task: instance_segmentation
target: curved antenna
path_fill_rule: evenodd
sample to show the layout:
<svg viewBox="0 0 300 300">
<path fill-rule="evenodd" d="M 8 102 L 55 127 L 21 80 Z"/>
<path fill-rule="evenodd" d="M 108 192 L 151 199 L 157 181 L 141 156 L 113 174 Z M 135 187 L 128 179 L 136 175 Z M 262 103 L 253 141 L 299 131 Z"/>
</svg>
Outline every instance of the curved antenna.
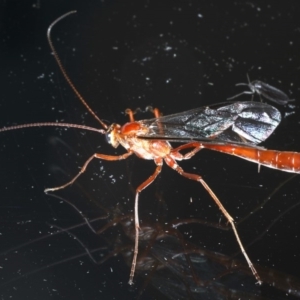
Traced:
<svg viewBox="0 0 300 300">
<path fill-rule="evenodd" d="M 246 76 L 247 74 L 248 83 L 237 83 L 236 86 L 241 85 L 248 85 L 250 89 L 252 85 L 250 79 L 250 78 L 247 72 Z"/>
<path fill-rule="evenodd" d="M 55 49 L 51 39 L 51 31 L 54 25 L 55 25 L 63 19 L 68 16 L 72 14 L 77 13 L 78 12 L 74 10 L 64 14 L 51 23 L 49 27 L 48 26 L 47 34 L 48 42 L 53 53 L 55 59 L 64 77 L 76 95 L 83 104 L 95 119 L 101 124 L 104 129 L 107 129 L 108 127 L 93 111 L 90 107 L 76 88 L 69 76 L 68 76 L 64 67 L 62 64 L 57 52 Z"/>
<path fill-rule="evenodd" d="M 246 73 L 247 79 L 248 79 L 248 83 L 237 83 L 236 86 L 246 85 L 247 86 L 251 87 L 252 86 L 248 73 Z"/>
<path fill-rule="evenodd" d="M 20 125 L 14 125 L 9 127 L 5 127 L 0 129 L 0 132 L 2 132 L 19 129 L 31 127 L 47 127 L 45 126 L 54 127 L 74 128 L 80 129 L 98 132 L 98 133 L 105 134 L 106 132 L 105 130 L 101 129 L 94 128 L 89 126 L 82 125 L 69 123 L 51 122 L 42 122 L 38 123 L 32 123 Z"/>
<path fill-rule="evenodd" d="M 251 94 L 253 95 L 255 92 L 254 90 L 253 92 L 251 81 L 250 83 L 250 79 L 248 73 L 245 75 L 247 75 L 248 83 L 238 83 L 234 85 L 237 86 L 247 86 L 249 87 L 251 91 L 245 91 L 234 96 L 233 97 L 227 98 L 227 100 L 231 100 L 237 98 L 242 95 L 247 94 Z M 252 100 L 253 100 L 253 96 L 252 96 Z"/>
</svg>

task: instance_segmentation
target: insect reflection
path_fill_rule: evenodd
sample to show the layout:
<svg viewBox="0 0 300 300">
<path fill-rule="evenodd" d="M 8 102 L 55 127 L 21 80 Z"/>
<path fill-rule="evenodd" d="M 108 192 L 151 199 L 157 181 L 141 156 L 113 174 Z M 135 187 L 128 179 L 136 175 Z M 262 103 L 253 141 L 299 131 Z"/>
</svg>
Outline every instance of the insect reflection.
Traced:
<svg viewBox="0 0 300 300">
<path fill-rule="evenodd" d="M 268 84 L 261 81 L 257 80 L 251 82 L 249 77 L 247 73 L 247 75 L 248 83 L 239 83 L 235 85 L 238 86 L 248 86 L 250 90 L 251 91 L 245 91 L 227 99 L 227 100 L 231 100 L 236 98 L 244 94 L 248 94 L 252 95 L 252 101 L 253 99 L 254 95 L 256 92 L 259 96 L 261 101 L 262 101 L 262 97 L 266 99 L 274 102 L 281 105 L 285 105 L 295 100 L 289 99 L 289 98 L 284 92 Z"/>
<path fill-rule="evenodd" d="M 170 219 L 166 212 L 159 219 L 154 221 L 149 219 L 144 215 L 140 230 L 140 254 L 137 260 L 136 271 L 139 276 L 136 299 L 142 299 L 149 294 L 149 289 L 156 288 L 156 299 L 251 299 L 256 300 L 273 299 L 280 299 L 281 292 L 287 293 L 291 299 L 300 297 L 300 279 L 277 271 L 273 269 L 256 266 L 265 285 L 270 287 L 268 291 L 262 291 L 260 286 L 254 284 L 255 281 L 247 265 L 233 256 L 219 253 L 189 241 L 187 232 L 197 229 L 200 236 L 206 231 L 207 222 L 196 218 L 176 219 Z M 122 256 L 128 267 L 131 267 L 132 254 L 135 238 L 134 214 L 124 214 L 122 205 L 118 205 L 113 211 L 102 206 L 102 216 L 97 219 L 89 220 L 70 200 L 52 195 L 51 196 L 72 206 L 70 213 L 76 212 L 83 218 L 81 223 L 62 229 L 58 226 L 48 225 L 58 230 L 49 235 L 43 237 L 49 244 L 56 234 L 62 234 L 66 239 L 66 233 L 74 240 L 73 244 L 78 243 L 81 253 L 52 264 L 24 274 L 8 282 L 2 282 L 0 286 L 1 291 L 9 285 L 18 286 L 18 280 L 23 280 L 47 268 L 54 267 L 72 260 L 77 260 L 88 255 L 102 269 L 107 259 L 110 264 L 113 258 Z M 92 238 L 104 241 L 101 247 L 89 249 L 82 240 L 88 234 L 79 231 L 83 227 L 88 231 L 92 230 L 99 235 Z M 39 248 L 42 238 L 32 242 Z M 10 250 L 16 252 L 22 252 L 20 246 Z M 94 256 L 100 251 L 102 255 Z M 7 250 L 5 255 L 9 255 Z M 119 260 L 117 264 L 122 264 Z"/>
<path fill-rule="evenodd" d="M 150 283 L 170 299 L 269 299 L 261 295 L 260 289 L 258 285 L 254 286 L 251 272 L 245 263 L 226 255 L 205 249 L 188 242 L 178 229 L 181 225 L 188 226 L 193 226 L 193 224 L 202 223 L 200 220 L 192 219 L 187 219 L 183 220 L 174 220 L 164 224 L 160 223 L 150 223 L 144 222 L 140 229 L 141 253 L 137 261 L 137 273 L 144 277 L 146 281 Z M 300 297 L 300 282 L 297 278 L 266 268 L 257 267 L 262 277 L 263 282 L 275 288 L 275 293 L 282 291 L 287 291 L 292 296 Z M 132 216 L 125 217 L 122 215 L 120 223 L 127 237 L 133 243 L 135 238 L 134 235 L 134 225 Z M 121 252 L 127 261 L 129 267 L 131 263 L 131 256 L 129 251 Z M 125 243 L 124 240 L 120 240 L 119 247 L 123 247 Z M 114 219 L 111 223 L 115 223 L 119 219 Z"/>
</svg>

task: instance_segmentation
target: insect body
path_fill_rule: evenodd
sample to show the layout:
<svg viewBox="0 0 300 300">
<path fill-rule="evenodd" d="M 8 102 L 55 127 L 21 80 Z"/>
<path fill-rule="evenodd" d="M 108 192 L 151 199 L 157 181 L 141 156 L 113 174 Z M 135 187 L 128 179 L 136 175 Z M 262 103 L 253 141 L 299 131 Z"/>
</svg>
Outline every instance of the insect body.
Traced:
<svg viewBox="0 0 300 300">
<path fill-rule="evenodd" d="M 268 84 L 261 81 L 257 80 L 251 82 L 247 74 L 248 82 L 249 83 L 239 83 L 235 85 L 238 86 L 245 85 L 249 87 L 250 91 L 245 91 L 236 95 L 232 97 L 228 98 L 228 100 L 231 100 L 236 98 L 244 94 L 250 94 L 252 95 L 252 99 L 253 101 L 254 94 L 257 93 L 262 101 L 262 96 L 266 99 L 274 102 L 281 105 L 285 105 L 290 102 L 295 100 L 289 99 L 289 98 L 284 92 Z"/>
<path fill-rule="evenodd" d="M 64 76 L 72 89 L 91 114 L 99 121 L 103 129 L 98 129 L 80 125 L 54 122 L 19 125 L 0 129 L 0 132 L 30 127 L 45 126 L 51 126 L 70 127 L 87 130 L 92 130 L 106 135 L 108 141 L 115 149 L 119 145 L 123 146 L 127 152 L 117 156 L 97 153 L 93 154 L 84 164 L 80 171 L 73 179 L 61 186 L 46 189 L 45 192 L 51 192 L 65 188 L 73 183 L 86 169 L 89 163 L 95 158 L 111 161 L 123 160 L 133 154 L 143 159 L 154 160 L 156 168 L 152 175 L 137 187 L 134 207 L 135 239 L 134 252 L 129 282 L 132 285 L 137 260 L 140 225 L 139 227 L 138 205 L 139 195 L 143 189 L 152 183 L 161 171 L 164 162 L 181 175 L 187 178 L 201 183 L 216 203 L 230 224 L 243 254 L 249 266 L 259 283 L 262 281 L 246 252 L 240 239 L 232 217 L 227 211 L 218 198 L 200 175 L 186 172 L 180 167 L 177 161 L 189 159 L 202 149 L 205 148 L 227 153 L 273 168 L 289 172 L 300 173 L 300 153 L 286 152 L 281 152 L 263 149 L 255 146 L 269 137 L 281 121 L 281 115 L 277 109 L 267 104 L 258 102 L 249 102 L 223 103 L 210 107 L 203 107 L 180 113 L 161 117 L 157 109 L 153 109 L 155 118 L 147 120 L 135 121 L 133 111 L 127 110 L 131 121 L 122 126 L 118 124 L 108 125 L 99 118 L 95 114 L 77 90 L 65 71 L 54 48 L 50 38 L 51 29 L 60 20 L 75 12 L 73 11 L 60 17 L 49 26 L 48 33 L 48 39 L 55 58 Z M 171 147 L 170 142 L 179 142 L 183 144 L 175 148 Z M 182 155 L 181 150 L 190 150 L 186 153 Z"/>
<path fill-rule="evenodd" d="M 150 177 L 137 187 L 134 209 L 136 233 L 134 255 L 129 283 L 132 285 L 138 251 L 139 222 L 138 211 L 138 201 L 140 192 L 153 182 L 162 169 L 163 162 L 186 178 L 200 182 L 212 197 L 230 223 L 243 253 L 253 273 L 259 281 L 259 277 L 253 265 L 247 255 L 239 238 L 233 219 L 207 184 L 199 175 L 185 172 L 176 162 L 182 160 L 189 159 L 202 149 L 207 148 L 223 152 L 228 148 L 227 153 L 246 158 L 245 155 L 232 151 L 233 147 L 250 152 L 260 153 L 268 151 L 253 147 L 258 143 L 262 142 L 274 131 L 281 119 L 281 115 L 277 109 L 267 104 L 254 102 L 237 102 L 227 105 L 222 104 L 214 108 L 206 107 L 194 109 L 189 111 L 167 116 L 160 117 L 157 110 L 154 110 L 156 118 L 147 120 L 135 121 L 132 113 L 129 109 L 130 122 L 122 126 L 118 124 L 106 125 L 107 130 L 99 129 L 93 129 L 89 127 L 72 124 L 58 123 L 47 123 L 27 124 L 0 129 L 0 131 L 14 130 L 20 128 L 40 126 L 55 126 L 72 127 L 89 130 L 93 130 L 106 135 L 108 141 L 115 148 L 121 145 L 126 149 L 127 153 L 116 156 L 95 153 L 87 160 L 77 175 L 70 181 L 62 186 L 46 189 L 45 192 L 51 192 L 65 188 L 73 183 L 86 169 L 89 163 L 95 158 L 111 161 L 122 160 L 133 154 L 141 158 L 154 160 L 157 168 Z M 173 149 L 169 141 L 189 142 Z M 251 159 L 258 163 L 269 166 L 268 162 L 257 159 Z M 192 149 L 184 155 L 179 152 L 185 149 Z"/>
</svg>

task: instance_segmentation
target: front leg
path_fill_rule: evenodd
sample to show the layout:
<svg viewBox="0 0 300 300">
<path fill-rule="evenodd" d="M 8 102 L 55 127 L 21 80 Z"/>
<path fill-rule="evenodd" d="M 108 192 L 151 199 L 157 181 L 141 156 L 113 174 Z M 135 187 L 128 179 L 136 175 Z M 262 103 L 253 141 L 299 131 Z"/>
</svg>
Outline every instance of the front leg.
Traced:
<svg viewBox="0 0 300 300">
<path fill-rule="evenodd" d="M 71 180 L 65 184 L 57 187 L 50 188 L 46 188 L 44 191 L 45 193 L 52 192 L 58 190 L 63 189 L 70 185 L 74 183 L 81 174 L 84 173 L 89 163 L 95 158 L 101 159 L 109 161 L 114 161 L 126 159 L 128 157 L 134 153 L 132 152 L 127 152 L 127 153 L 120 155 L 115 156 L 96 153 L 91 156 L 84 164 L 78 174 Z"/>
</svg>

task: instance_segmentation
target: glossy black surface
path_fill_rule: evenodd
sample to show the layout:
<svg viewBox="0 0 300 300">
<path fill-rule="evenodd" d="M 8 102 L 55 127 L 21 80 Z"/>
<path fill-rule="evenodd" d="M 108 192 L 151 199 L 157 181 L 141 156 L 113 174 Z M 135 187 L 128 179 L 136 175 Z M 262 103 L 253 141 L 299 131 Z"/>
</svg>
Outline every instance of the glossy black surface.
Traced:
<svg viewBox="0 0 300 300">
<path fill-rule="evenodd" d="M 124 111 L 127 107 L 144 109 L 148 104 L 157 107 L 166 115 L 224 101 L 236 92 L 235 84 L 244 81 L 246 75 L 279 88 L 296 101 L 291 106 L 278 107 L 284 117 L 274 134 L 263 144 L 265 148 L 299 152 L 300 113 L 299 108 L 300 25 L 298 1 L 235 1 L 164 1 L 160 3 L 153 1 L 42 1 L 2 1 L 0 11 L 1 75 L 0 102 L 1 126 L 46 121 L 59 121 L 98 126 L 75 96 L 60 73 L 47 43 L 46 32 L 50 23 L 65 12 L 75 9 L 79 12 L 63 20 L 53 29 L 52 38 L 63 63 L 76 86 L 100 118 L 107 122 L 126 123 Z M 0 240 L 0 295 L 4 299 L 137 299 L 147 276 L 135 276 L 136 284 L 132 287 L 128 286 L 129 268 L 122 255 L 110 259 L 100 265 L 95 265 L 86 255 L 48 268 L 46 266 L 85 252 L 80 244 L 66 233 L 56 235 L 11 251 L 8 250 L 57 230 L 51 224 L 64 228 L 83 222 L 82 218 L 70 205 L 43 192 L 45 188 L 62 184 L 76 174 L 87 158 L 95 152 L 109 154 L 124 153 L 123 149 L 112 149 L 100 134 L 73 129 L 34 128 L 1 134 L 0 159 L 1 163 Z M 252 215 L 237 226 L 245 246 L 260 237 L 246 250 L 253 262 L 300 278 L 299 219 L 299 176 L 287 181 L 291 174 L 261 167 L 259 174 L 256 165 L 231 156 L 203 150 L 192 159 L 180 164 L 187 171 L 201 174 L 237 222 L 253 211 Z M 154 163 L 131 157 L 126 162 L 93 162 L 86 172 L 75 185 L 57 194 L 73 203 L 90 219 L 132 213 L 134 197 L 133 189 L 154 171 Z M 226 224 L 225 219 L 202 187 L 181 177 L 165 166 L 161 175 L 140 197 L 140 216 L 142 224 L 150 219 L 151 224 L 168 222 L 175 219 L 197 218 L 205 222 Z M 203 224 L 182 226 L 178 228 L 186 240 L 205 250 L 231 256 L 239 250 L 233 233 Z M 72 231 L 90 249 L 100 247 L 104 249 L 94 254 L 100 259 L 114 249 L 124 231 L 123 227 L 113 227 L 97 237 L 85 226 Z M 266 285 L 259 289 L 255 284 L 254 278 L 250 277 L 247 289 L 254 296 L 261 292 L 265 299 L 294 299 L 287 291 L 279 292 Z M 163 294 L 149 283 L 139 299 L 169 299 L 172 293 Z M 137 119 L 153 118 L 151 114 L 136 114 Z M 240 279 L 234 279 L 233 286 L 241 287 Z M 101 228 L 107 221 L 101 220 L 94 227 Z M 251 95 L 244 95 L 239 101 L 251 100 Z M 224 262 L 219 260 L 217 267 L 224 268 Z M 288 275 L 276 279 L 282 282 Z M 159 248 L 155 248 L 161 254 L 165 253 Z"/>
</svg>

